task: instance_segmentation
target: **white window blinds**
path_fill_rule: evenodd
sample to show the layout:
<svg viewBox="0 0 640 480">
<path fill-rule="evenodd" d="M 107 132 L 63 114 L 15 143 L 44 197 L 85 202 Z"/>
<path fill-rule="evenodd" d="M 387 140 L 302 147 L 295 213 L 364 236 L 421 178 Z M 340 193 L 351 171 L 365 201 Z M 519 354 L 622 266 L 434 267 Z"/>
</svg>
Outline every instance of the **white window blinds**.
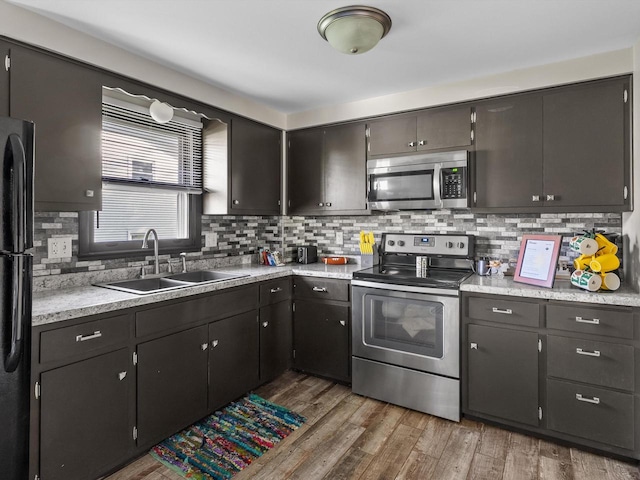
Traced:
<svg viewBox="0 0 640 480">
<path fill-rule="evenodd" d="M 110 183 L 142 185 L 178 190 L 190 193 L 202 193 L 202 126 L 201 122 L 176 116 L 170 122 L 163 124 L 156 123 L 150 116 L 146 108 L 113 99 L 103 99 L 102 112 L 103 119 L 102 132 L 102 177 L 104 182 Z"/>
</svg>

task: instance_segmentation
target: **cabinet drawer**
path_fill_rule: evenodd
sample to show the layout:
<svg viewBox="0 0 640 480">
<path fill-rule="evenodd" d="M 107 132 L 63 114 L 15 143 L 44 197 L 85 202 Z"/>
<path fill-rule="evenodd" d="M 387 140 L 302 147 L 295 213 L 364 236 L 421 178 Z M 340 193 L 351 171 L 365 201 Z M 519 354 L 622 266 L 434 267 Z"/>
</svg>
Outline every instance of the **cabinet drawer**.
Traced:
<svg viewBox="0 0 640 480">
<path fill-rule="evenodd" d="M 535 327 L 539 327 L 540 309 L 540 305 L 536 303 L 516 300 L 484 297 L 468 297 L 468 314 L 470 318 L 524 326 Z"/>
<path fill-rule="evenodd" d="M 548 335 L 547 367 L 548 375 L 556 377 L 608 387 L 632 391 L 634 390 L 634 350 L 633 346 Z"/>
<path fill-rule="evenodd" d="M 73 326 L 42 332 L 40 336 L 40 362 L 44 363 L 85 354 L 110 346 L 115 346 L 128 340 L 130 324 L 133 315 L 120 315 Z"/>
<path fill-rule="evenodd" d="M 278 279 L 261 284 L 259 288 L 260 302 L 260 306 L 270 305 L 290 298 L 291 294 L 291 288 L 290 277 Z"/>
<path fill-rule="evenodd" d="M 349 301 L 350 297 L 350 282 L 346 281 L 308 277 L 294 277 L 294 293 L 296 297 L 340 301 Z"/>
<path fill-rule="evenodd" d="M 624 338 L 633 339 L 633 314 L 631 308 L 607 308 L 588 306 L 583 304 L 567 305 L 549 304 L 546 311 L 547 327 L 553 329 Z"/>
<path fill-rule="evenodd" d="M 632 450 L 634 446 L 634 404 L 632 395 L 599 388 L 575 384 L 568 382 L 553 380 L 547 380 L 547 425 L 549 429 L 606 444 Z"/>
</svg>

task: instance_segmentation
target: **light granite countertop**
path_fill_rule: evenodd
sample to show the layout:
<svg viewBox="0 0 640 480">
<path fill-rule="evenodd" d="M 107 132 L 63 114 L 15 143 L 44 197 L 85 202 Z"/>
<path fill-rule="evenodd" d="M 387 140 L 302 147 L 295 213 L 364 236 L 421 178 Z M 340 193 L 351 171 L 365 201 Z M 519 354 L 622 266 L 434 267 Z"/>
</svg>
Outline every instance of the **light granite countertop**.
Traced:
<svg viewBox="0 0 640 480">
<path fill-rule="evenodd" d="M 545 288 L 514 282 L 513 277 L 498 277 L 473 275 L 461 285 L 461 291 L 468 292 L 493 294 L 543 299 L 626 306 L 640 306 L 640 294 L 625 286 L 614 292 L 591 292 L 572 286 L 568 279 L 559 279 L 555 281 L 553 288 Z"/>
<path fill-rule="evenodd" d="M 362 268 L 359 264 L 336 265 L 326 265 L 322 263 L 304 265 L 294 264 L 278 267 L 272 267 L 250 264 L 215 269 L 218 271 L 246 274 L 245 277 L 214 283 L 143 295 L 132 294 L 95 286 L 85 286 L 70 288 L 39 291 L 33 293 L 32 325 L 36 326 L 143 305 L 205 293 L 266 280 L 289 276 L 293 274 L 351 280 L 353 272 Z"/>
</svg>

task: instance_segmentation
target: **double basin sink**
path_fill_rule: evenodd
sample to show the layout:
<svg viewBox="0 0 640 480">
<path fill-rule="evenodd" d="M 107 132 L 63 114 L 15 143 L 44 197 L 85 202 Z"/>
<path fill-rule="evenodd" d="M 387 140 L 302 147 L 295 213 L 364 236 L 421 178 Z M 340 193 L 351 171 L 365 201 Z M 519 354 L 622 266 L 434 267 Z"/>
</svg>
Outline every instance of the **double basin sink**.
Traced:
<svg viewBox="0 0 640 480">
<path fill-rule="evenodd" d="M 148 294 L 206 284 L 250 276 L 247 274 L 240 274 L 205 270 L 207 271 L 198 271 L 188 272 L 161 277 L 133 279 L 100 284 L 95 285 L 102 287 L 140 295 L 144 294 Z"/>
</svg>

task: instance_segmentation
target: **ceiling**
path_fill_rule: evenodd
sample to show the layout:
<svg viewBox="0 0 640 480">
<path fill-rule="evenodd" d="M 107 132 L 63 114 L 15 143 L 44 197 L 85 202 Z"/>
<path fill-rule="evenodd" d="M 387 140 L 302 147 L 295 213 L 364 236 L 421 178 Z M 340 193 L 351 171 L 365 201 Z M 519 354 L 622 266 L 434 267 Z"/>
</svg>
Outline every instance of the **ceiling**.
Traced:
<svg viewBox="0 0 640 480">
<path fill-rule="evenodd" d="M 388 12 L 393 23 L 390 33 L 371 52 L 350 56 L 335 51 L 317 33 L 317 22 L 329 10 L 352 4 L 346 0 L 7 0 L 13 3 L 132 52 L 216 86 L 252 99 L 284 113 L 290 113 L 452 82 L 629 47 L 640 39 L 640 0 L 375 0 L 365 3 Z"/>
</svg>

